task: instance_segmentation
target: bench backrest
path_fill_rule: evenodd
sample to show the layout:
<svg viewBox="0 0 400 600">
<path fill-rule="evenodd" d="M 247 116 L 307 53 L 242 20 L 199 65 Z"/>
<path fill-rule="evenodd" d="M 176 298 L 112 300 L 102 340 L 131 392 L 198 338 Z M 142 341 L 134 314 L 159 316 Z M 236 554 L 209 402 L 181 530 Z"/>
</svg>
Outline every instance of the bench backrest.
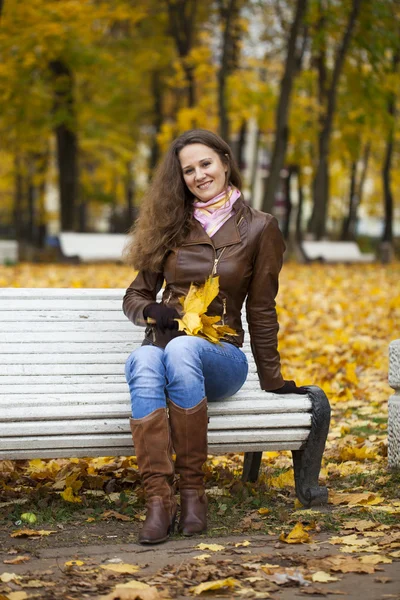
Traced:
<svg viewBox="0 0 400 600">
<path fill-rule="evenodd" d="M 61 232 L 59 235 L 60 248 L 64 256 L 69 257 L 77 256 L 83 261 L 101 261 L 112 260 L 121 261 L 123 248 L 127 240 L 127 236 L 123 234 L 89 233 Z"/>
<path fill-rule="evenodd" d="M 24 289 L 0 288 L 0 458 L 19 458 L 106 455 L 132 455 L 133 450 L 129 426 L 130 400 L 124 373 L 125 361 L 130 353 L 142 343 L 143 328 L 134 326 L 122 313 L 123 289 Z M 209 440 L 211 452 L 298 449 L 309 434 L 311 402 L 307 396 L 290 395 L 283 397 L 261 391 L 252 355 L 248 343 L 243 347 L 249 359 L 249 377 L 241 391 L 231 400 L 209 404 L 210 423 Z"/>
<path fill-rule="evenodd" d="M 322 259 L 329 262 L 333 261 L 356 262 L 366 260 L 373 260 L 374 256 L 371 254 L 362 254 L 356 242 L 338 241 L 303 241 L 302 247 L 307 259 L 312 260 Z"/>
<path fill-rule="evenodd" d="M 14 263 L 18 261 L 18 242 L 14 240 L 0 240 L 0 264 L 3 264 L 7 262 L 11 262 Z"/>
</svg>

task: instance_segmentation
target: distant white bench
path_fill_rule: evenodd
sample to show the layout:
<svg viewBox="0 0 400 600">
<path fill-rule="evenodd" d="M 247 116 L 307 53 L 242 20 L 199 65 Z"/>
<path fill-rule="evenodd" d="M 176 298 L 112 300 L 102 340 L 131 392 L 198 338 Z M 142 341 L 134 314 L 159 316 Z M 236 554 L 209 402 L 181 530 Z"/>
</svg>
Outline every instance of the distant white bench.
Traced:
<svg viewBox="0 0 400 600">
<path fill-rule="evenodd" d="M 129 322 L 122 312 L 123 289 L 28 289 L 0 288 L 0 459 L 15 459 L 123 455 L 134 455 L 129 425 L 130 399 L 124 375 L 124 365 L 129 353 L 142 342 L 144 329 Z M 304 506 L 327 502 L 327 489 L 318 486 L 319 471 L 329 426 L 330 406 L 321 388 L 311 386 L 308 395 L 278 395 L 261 391 L 248 340 L 244 348 L 249 360 L 249 376 L 244 386 L 232 399 L 209 404 L 209 453 L 245 452 L 243 479 L 253 481 L 257 479 L 262 450 L 292 450 L 295 470 L 296 492 Z"/>
<path fill-rule="evenodd" d="M 346 263 L 369 262 L 373 262 L 376 256 L 372 253 L 362 253 L 355 242 L 339 241 L 313 241 L 302 241 L 301 248 L 306 261 L 321 261 L 329 263 L 334 263 L 339 262 Z"/>
<path fill-rule="evenodd" d="M 0 240 L 0 264 L 13 263 L 18 262 L 18 242 L 14 240 Z"/>
<path fill-rule="evenodd" d="M 68 258 L 79 258 L 82 262 L 99 261 L 122 261 L 122 252 L 127 239 L 127 235 L 121 234 L 90 233 L 60 232 L 59 237 L 60 249 L 63 255 Z"/>
</svg>

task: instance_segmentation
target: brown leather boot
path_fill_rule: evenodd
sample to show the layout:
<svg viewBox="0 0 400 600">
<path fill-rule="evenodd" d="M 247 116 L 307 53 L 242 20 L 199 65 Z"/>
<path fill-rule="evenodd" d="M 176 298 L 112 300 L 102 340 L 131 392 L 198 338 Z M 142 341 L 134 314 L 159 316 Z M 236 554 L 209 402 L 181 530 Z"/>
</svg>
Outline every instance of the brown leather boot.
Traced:
<svg viewBox="0 0 400 600">
<path fill-rule="evenodd" d="M 137 461 L 145 491 L 147 508 L 146 519 L 139 535 L 139 543 L 144 544 L 153 544 L 165 541 L 173 531 L 176 514 L 176 501 L 174 493 L 174 467 L 172 457 L 172 444 L 167 409 L 161 408 L 140 419 L 130 419 L 130 423 Z"/>
<path fill-rule="evenodd" d="M 181 501 L 181 512 L 178 530 L 184 535 L 188 536 L 206 531 L 207 527 L 207 499 L 204 487 L 204 476 L 202 468 L 207 458 L 207 428 L 208 424 L 207 409 L 207 398 L 204 398 L 199 404 L 190 409 L 184 409 L 169 401 L 169 414 L 173 446 L 176 454 L 175 471 L 181 476 L 179 485 Z"/>
</svg>

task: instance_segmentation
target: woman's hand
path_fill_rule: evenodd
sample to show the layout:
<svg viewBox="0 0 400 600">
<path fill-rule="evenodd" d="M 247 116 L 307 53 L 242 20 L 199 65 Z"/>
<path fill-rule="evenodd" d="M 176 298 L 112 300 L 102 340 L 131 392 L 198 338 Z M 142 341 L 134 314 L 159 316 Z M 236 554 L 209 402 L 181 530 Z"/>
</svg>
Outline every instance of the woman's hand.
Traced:
<svg viewBox="0 0 400 600">
<path fill-rule="evenodd" d="M 270 392 L 278 394 L 287 394 L 292 393 L 304 395 L 308 393 L 307 387 L 301 386 L 298 387 L 293 380 L 287 380 L 289 381 L 284 381 L 284 385 L 282 387 L 275 390 L 267 390 Z"/>
<path fill-rule="evenodd" d="M 143 311 L 143 315 L 145 319 L 152 319 L 154 322 L 156 327 L 164 334 L 166 329 L 174 330 L 178 330 L 178 323 L 174 319 L 179 318 L 179 315 L 175 308 L 169 307 L 164 304 L 155 302 L 150 304 L 145 307 Z"/>
</svg>

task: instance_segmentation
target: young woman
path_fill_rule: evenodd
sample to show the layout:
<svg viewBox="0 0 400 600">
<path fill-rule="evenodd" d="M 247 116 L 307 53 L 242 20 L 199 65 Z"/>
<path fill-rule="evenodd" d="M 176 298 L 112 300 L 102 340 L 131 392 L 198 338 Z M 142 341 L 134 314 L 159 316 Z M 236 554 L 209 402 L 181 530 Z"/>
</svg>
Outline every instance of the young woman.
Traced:
<svg viewBox="0 0 400 600">
<path fill-rule="evenodd" d="M 204 487 L 202 467 L 207 457 L 207 403 L 230 397 L 241 388 L 246 379 L 248 368 L 246 356 L 241 350 L 244 335 L 241 320 L 241 309 L 245 301 L 252 348 L 262 389 L 279 393 L 307 393 L 304 389 L 282 378 L 277 342 L 278 325 L 275 302 L 285 246 L 275 217 L 248 207 L 241 194 L 241 179 L 229 146 L 218 136 L 208 130 L 186 131 L 174 140 L 158 168 L 141 207 L 139 218 L 131 231 L 132 236 L 126 250 L 127 260 L 139 273 L 127 290 L 123 302 L 124 313 L 132 322 L 146 327 L 143 344 L 130 355 L 126 364 L 126 377 L 130 391 L 132 407 L 131 429 L 139 468 L 147 499 L 146 519 L 139 536 L 141 544 L 164 542 L 173 530 L 177 510 L 174 485 L 175 474 L 179 474 L 180 510 L 179 532 L 189 536 L 206 530 L 207 500 Z M 219 275 L 219 293 L 206 312 L 211 316 L 218 316 L 238 334 L 217 345 L 197 336 L 190 336 L 178 331 L 176 319 L 183 313 L 179 298 L 186 295 L 191 283 L 203 284 L 210 275 Z M 165 280 L 161 303 L 155 300 Z M 173 449 L 176 455 L 175 465 L 172 459 Z"/>
</svg>

